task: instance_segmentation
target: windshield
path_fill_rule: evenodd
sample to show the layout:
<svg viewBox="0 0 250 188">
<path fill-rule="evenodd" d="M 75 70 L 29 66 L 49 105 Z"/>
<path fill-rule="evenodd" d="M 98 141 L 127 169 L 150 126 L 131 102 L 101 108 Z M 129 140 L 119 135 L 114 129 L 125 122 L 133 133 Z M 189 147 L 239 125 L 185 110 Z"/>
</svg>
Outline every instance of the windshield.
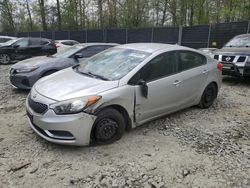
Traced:
<svg viewBox="0 0 250 188">
<path fill-rule="evenodd" d="M 100 77 L 106 80 L 116 80 L 120 79 L 126 75 L 146 58 L 152 54 L 145 52 L 131 49 L 115 48 L 111 48 L 95 56 L 80 63 L 80 64 L 77 68 L 76 66 L 77 70 L 78 71 L 85 74 L 89 74 L 93 76 Z"/>
<path fill-rule="evenodd" d="M 241 36 L 243 37 L 238 37 L 234 38 L 225 45 L 225 47 L 249 47 L 250 45 L 250 36 L 243 36 L 245 37 Z"/>
<path fill-rule="evenodd" d="M 59 52 L 52 56 L 55 56 L 53 57 L 67 58 L 69 57 L 84 47 L 85 46 L 74 46 L 72 47 L 66 48 L 66 49 Z"/>
<path fill-rule="evenodd" d="M 13 44 L 19 39 L 14 39 L 10 40 L 2 44 L 8 46 Z"/>
</svg>

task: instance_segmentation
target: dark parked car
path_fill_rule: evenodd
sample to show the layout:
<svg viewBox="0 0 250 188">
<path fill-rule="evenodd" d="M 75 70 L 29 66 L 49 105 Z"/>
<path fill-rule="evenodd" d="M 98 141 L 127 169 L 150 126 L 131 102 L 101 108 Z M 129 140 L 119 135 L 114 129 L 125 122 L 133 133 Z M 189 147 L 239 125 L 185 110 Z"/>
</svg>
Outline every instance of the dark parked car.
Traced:
<svg viewBox="0 0 250 188">
<path fill-rule="evenodd" d="M 57 71 L 73 66 L 77 64 L 81 61 L 109 48 L 118 45 L 111 43 L 87 43 L 81 44 L 76 45 L 54 55 L 50 56 L 44 56 L 36 57 L 21 61 L 13 65 L 12 66 L 10 72 L 10 80 L 13 87 L 21 89 L 29 89 L 33 86 L 36 81 L 42 77 L 47 76 Z"/>
<path fill-rule="evenodd" d="M 58 51 L 57 50 L 55 43 L 51 40 L 42 38 L 17 38 L 19 39 L 14 39 L 4 43 L 4 46 L 0 46 L 0 63 L 3 64 L 7 64 L 15 60 L 21 60 L 33 57 L 33 56 L 50 55 L 54 54 Z"/>
<path fill-rule="evenodd" d="M 250 76 L 250 34 L 242 34 L 244 35 L 240 35 L 236 36 L 232 39 L 222 48 L 218 50 L 214 51 L 214 58 L 218 60 L 223 63 L 223 72 L 222 70 L 223 75 L 240 76 Z"/>
</svg>

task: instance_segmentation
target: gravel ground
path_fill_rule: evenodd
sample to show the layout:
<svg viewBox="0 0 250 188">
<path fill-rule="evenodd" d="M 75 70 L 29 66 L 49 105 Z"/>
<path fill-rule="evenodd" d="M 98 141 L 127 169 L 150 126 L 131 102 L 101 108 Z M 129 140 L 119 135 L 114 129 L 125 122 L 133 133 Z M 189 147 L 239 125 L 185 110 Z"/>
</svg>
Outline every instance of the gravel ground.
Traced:
<svg viewBox="0 0 250 188">
<path fill-rule="evenodd" d="M 147 188 L 180 187 L 250 187 L 250 80 L 226 77 L 223 86 L 215 103 L 210 109 L 203 110 L 193 107 L 152 122 L 148 123 L 125 134 L 122 139 L 111 145 L 92 147 L 68 147 L 49 143 L 38 136 L 29 128 L 26 118 L 24 104 L 27 92 L 18 91 L 11 88 L 8 78 L 9 66 L 0 66 L 0 133 L 0 187 L 118 187 L 143 187 Z"/>
</svg>

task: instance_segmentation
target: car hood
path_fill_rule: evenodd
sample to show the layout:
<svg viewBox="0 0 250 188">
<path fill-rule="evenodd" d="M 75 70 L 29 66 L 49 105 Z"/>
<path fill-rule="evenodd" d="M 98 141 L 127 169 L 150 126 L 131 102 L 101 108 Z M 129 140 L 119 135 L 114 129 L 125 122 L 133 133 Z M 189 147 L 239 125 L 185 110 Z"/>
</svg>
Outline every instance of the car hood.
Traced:
<svg viewBox="0 0 250 188">
<path fill-rule="evenodd" d="M 107 81 L 101 80 L 86 76 L 76 72 L 70 67 L 71 68 L 68 68 L 41 79 L 34 85 L 34 89 L 40 94 L 46 97 L 54 100 L 59 101 L 75 98 L 80 97 L 92 95 L 96 95 L 102 92 L 109 90 L 113 88 L 118 87 L 119 81 Z"/>
<path fill-rule="evenodd" d="M 17 63 L 10 67 L 15 69 L 27 67 L 40 66 L 45 64 L 58 62 L 61 61 L 59 62 L 64 61 L 65 61 L 69 58 L 59 58 L 51 56 L 40 56 L 36 57 L 24 60 Z"/>
<path fill-rule="evenodd" d="M 225 55 L 223 54 L 228 55 L 250 55 L 250 47 L 242 47 L 238 48 L 232 47 L 224 47 L 224 48 L 214 51 L 214 54 Z"/>
</svg>

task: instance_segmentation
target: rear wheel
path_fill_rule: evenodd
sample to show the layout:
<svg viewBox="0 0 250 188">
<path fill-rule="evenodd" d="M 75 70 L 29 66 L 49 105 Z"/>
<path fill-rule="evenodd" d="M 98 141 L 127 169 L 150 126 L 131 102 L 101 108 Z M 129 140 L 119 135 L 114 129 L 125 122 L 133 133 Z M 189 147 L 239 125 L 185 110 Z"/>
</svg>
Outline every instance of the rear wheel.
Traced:
<svg viewBox="0 0 250 188">
<path fill-rule="evenodd" d="M 94 138 L 94 142 L 97 144 L 108 144 L 120 139 L 122 136 L 125 130 L 125 122 L 123 117 L 121 113 L 116 110 L 112 108 L 108 108 L 101 111 L 97 114 L 97 119 L 96 119 L 92 133 L 92 137 Z"/>
<path fill-rule="evenodd" d="M 205 89 L 201 98 L 199 105 L 202 108 L 208 108 L 212 105 L 214 101 L 217 97 L 218 92 L 217 87 L 214 83 L 212 83 L 208 85 Z"/>
<path fill-rule="evenodd" d="M 0 54 L 0 63 L 3 64 L 9 64 L 11 60 L 10 56 L 7 54 Z"/>
</svg>

